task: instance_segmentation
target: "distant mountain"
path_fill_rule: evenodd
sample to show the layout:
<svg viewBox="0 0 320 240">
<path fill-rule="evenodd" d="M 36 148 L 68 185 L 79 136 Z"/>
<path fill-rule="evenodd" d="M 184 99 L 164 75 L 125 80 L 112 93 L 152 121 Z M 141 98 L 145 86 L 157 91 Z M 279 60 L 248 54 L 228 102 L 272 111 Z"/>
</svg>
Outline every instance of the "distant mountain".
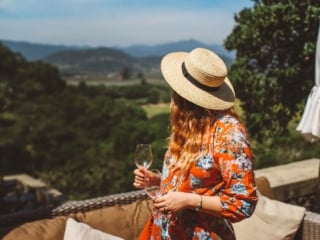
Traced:
<svg viewBox="0 0 320 240">
<path fill-rule="evenodd" d="M 0 40 L 0 42 L 2 42 L 4 46 L 8 47 L 11 51 L 21 53 L 26 59 L 30 61 L 43 59 L 44 58 L 53 53 L 55 53 L 61 51 L 73 49 L 82 49 L 86 47 L 71 46 L 57 45 L 45 44 L 31 43 L 22 41 Z"/>
<path fill-rule="evenodd" d="M 79 50 L 71 50 L 61 51 L 48 56 L 42 60 L 50 63 L 54 65 L 60 67 L 58 68 L 64 72 L 91 72 L 108 73 L 119 72 L 125 68 L 129 68 L 136 72 L 148 69 L 153 67 L 153 63 L 148 60 L 146 62 L 145 58 L 137 58 L 130 55 L 120 50 L 114 49 L 113 48 L 99 47 L 100 48 L 95 48 Z M 160 58 L 159 57 L 153 62 L 158 66 L 160 62 Z"/>
<path fill-rule="evenodd" d="M 211 45 L 205 44 L 196 40 L 184 40 L 186 41 L 169 42 L 169 43 L 154 45 L 134 45 L 127 47 L 110 47 L 126 52 L 126 53 L 135 57 L 158 56 L 162 56 L 170 52 L 175 51 L 190 51 L 197 47 L 202 47 L 210 49 L 218 54 L 227 58 L 233 59 L 235 55 L 234 52 L 230 52 L 225 49 L 223 45 L 215 44 Z M 61 51 L 70 50 L 80 50 L 93 48 L 86 46 L 67 46 L 63 45 L 43 44 L 33 43 L 20 41 L 2 40 L 0 38 L 0 42 L 1 42 L 10 49 L 15 52 L 20 52 L 23 56 L 29 60 L 37 60 L 42 59 L 46 57 L 51 54 Z"/>
<path fill-rule="evenodd" d="M 190 39 L 192 40 L 187 40 L 183 41 L 173 42 L 162 44 L 150 46 L 144 45 L 135 45 L 127 47 L 121 48 L 120 49 L 133 56 L 139 57 L 152 56 L 162 56 L 170 52 L 177 51 L 190 51 L 195 48 L 200 47 L 209 49 L 217 53 L 218 55 L 227 57 L 228 58 L 234 58 L 234 52 L 230 52 L 226 50 L 223 46 L 224 45 L 213 44 L 215 45 L 208 45 L 203 43 L 196 40 Z"/>
<path fill-rule="evenodd" d="M 218 54 L 226 63 L 229 67 L 234 58 L 234 53 L 228 51 L 221 45 L 208 45 L 195 40 L 188 40 L 150 46 L 146 45 L 135 45 L 127 47 L 89 47 L 69 46 L 31 43 L 6 40 L 0 40 L 0 41 L 11 50 L 15 52 L 20 52 L 28 61 L 37 60 L 42 60 L 50 63 L 58 67 L 62 73 L 75 74 L 83 72 L 112 73 L 121 71 L 125 68 L 129 68 L 135 72 L 159 71 L 160 61 L 163 55 L 173 51 L 190 51 L 195 48 L 202 47 L 210 49 Z"/>
</svg>

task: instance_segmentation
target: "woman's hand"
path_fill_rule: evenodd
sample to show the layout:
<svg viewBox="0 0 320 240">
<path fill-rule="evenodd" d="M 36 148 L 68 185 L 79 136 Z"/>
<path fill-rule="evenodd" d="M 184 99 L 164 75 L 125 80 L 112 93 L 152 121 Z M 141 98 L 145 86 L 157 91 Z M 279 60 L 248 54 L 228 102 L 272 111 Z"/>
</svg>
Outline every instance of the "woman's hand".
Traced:
<svg viewBox="0 0 320 240">
<path fill-rule="evenodd" d="M 160 211 L 165 214 L 174 214 L 188 207 L 189 198 L 190 194 L 189 193 L 179 192 L 168 192 L 168 193 L 162 196 L 155 199 L 154 202 L 154 207 L 158 209 Z"/>
<path fill-rule="evenodd" d="M 199 211 L 212 215 L 216 216 L 220 214 L 222 207 L 221 201 L 219 196 L 201 196 L 195 193 L 177 192 L 172 191 L 158 198 L 154 199 L 154 207 L 158 209 L 161 212 L 165 214 L 174 214 L 182 210 L 187 209 L 191 209 L 195 210 L 197 206 L 201 203 Z"/>
<path fill-rule="evenodd" d="M 154 172 L 148 170 L 143 168 L 136 168 L 133 173 L 135 176 L 133 186 L 137 188 L 141 188 L 153 186 L 160 186 L 161 174 Z"/>
</svg>

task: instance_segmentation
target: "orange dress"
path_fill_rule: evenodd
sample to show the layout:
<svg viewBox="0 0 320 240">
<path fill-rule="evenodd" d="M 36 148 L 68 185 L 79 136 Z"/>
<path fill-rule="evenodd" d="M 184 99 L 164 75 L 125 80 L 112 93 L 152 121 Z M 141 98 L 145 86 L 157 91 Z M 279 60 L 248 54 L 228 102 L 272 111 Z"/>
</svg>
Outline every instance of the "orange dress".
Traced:
<svg viewBox="0 0 320 240">
<path fill-rule="evenodd" d="M 205 154 L 201 155 L 190 168 L 187 178 L 180 182 L 178 171 L 173 172 L 168 170 L 167 165 L 171 160 L 170 153 L 167 151 L 164 161 L 160 187 L 163 194 L 169 191 L 173 191 L 188 192 L 212 196 L 216 195 L 219 196 L 222 204 L 222 210 L 219 216 L 215 216 L 199 212 L 192 209 L 183 210 L 172 216 L 157 214 L 148 221 L 140 235 L 140 240 L 167 240 L 171 239 L 178 240 L 195 240 L 199 239 L 214 240 L 220 239 L 225 240 L 234 240 L 235 237 L 231 222 L 236 222 L 248 217 L 253 213 L 257 201 L 256 190 L 252 165 L 252 157 L 245 129 L 239 121 L 230 115 L 222 115 L 214 124 L 206 135 L 210 140 L 209 149 Z"/>
</svg>

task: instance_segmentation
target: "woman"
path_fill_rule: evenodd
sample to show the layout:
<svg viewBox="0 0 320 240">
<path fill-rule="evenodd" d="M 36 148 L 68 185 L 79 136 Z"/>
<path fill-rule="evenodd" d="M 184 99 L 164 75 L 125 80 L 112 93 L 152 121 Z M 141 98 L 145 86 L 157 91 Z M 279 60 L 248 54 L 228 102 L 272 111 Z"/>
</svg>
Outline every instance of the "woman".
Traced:
<svg viewBox="0 0 320 240">
<path fill-rule="evenodd" d="M 207 49 L 197 48 L 189 53 L 183 52 L 176 52 L 166 55 L 161 62 L 161 70 L 164 77 L 173 90 L 170 112 L 170 119 L 171 129 L 168 147 L 164 160 L 161 179 L 149 171 L 138 169 L 134 170 L 135 178 L 133 185 L 137 188 L 151 185 L 160 184 L 162 196 L 154 199 L 154 210 L 162 214 L 153 214 L 140 235 L 140 239 L 221 239 L 225 240 L 236 239 L 231 223 L 236 222 L 248 217 L 253 213 L 257 200 L 252 163 L 252 157 L 246 131 L 233 109 L 235 94 L 231 83 L 227 77 L 227 69 L 221 58 Z"/>
</svg>

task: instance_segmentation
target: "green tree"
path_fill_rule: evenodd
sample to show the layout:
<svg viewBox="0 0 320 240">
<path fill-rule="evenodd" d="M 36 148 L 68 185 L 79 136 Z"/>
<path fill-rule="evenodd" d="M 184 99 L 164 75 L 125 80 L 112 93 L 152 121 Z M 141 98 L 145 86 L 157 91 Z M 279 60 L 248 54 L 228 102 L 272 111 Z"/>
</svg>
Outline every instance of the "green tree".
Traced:
<svg viewBox="0 0 320 240">
<path fill-rule="evenodd" d="M 135 144 L 142 142 L 150 142 L 154 149 L 155 159 L 159 159 L 154 166 L 160 168 L 164 151 L 165 140 L 167 133 L 168 116 L 159 116 L 148 119 L 146 112 L 139 104 L 147 104 L 151 96 L 157 96 L 158 100 L 168 99 L 168 88 L 149 84 L 141 84 L 117 87 L 89 86 L 82 82 L 79 86 L 66 85 L 55 68 L 42 62 L 28 62 L 19 55 L 11 52 L 0 45 L 0 88 L 1 92 L 0 131 L 0 174 L 11 174 L 25 172 L 42 179 L 50 186 L 58 189 L 71 198 L 81 199 L 119 192 L 133 190 L 132 182 L 133 178 L 132 171 L 135 167 L 133 159 Z"/>
<path fill-rule="evenodd" d="M 281 0 L 255 0 L 253 8 L 245 8 L 235 16 L 236 25 L 225 41 L 225 47 L 230 50 L 236 50 L 236 58 L 231 67 L 229 75 L 235 85 L 237 96 L 241 101 L 245 114 L 248 130 L 255 139 L 265 139 L 288 132 L 288 124 L 295 114 L 304 103 L 314 82 L 314 71 L 315 49 L 320 13 L 320 2 L 316 0 Z"/>
</svg>

